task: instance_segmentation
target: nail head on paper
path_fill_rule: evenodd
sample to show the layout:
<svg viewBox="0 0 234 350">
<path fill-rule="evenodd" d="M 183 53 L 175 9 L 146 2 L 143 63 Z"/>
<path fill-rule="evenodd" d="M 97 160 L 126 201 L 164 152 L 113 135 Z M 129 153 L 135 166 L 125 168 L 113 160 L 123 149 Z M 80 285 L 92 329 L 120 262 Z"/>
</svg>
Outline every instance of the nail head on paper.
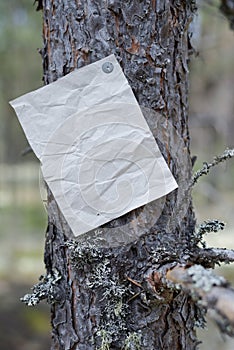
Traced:
<svg viewBox="0 0 234 350">
<path fill-rule="evenodd" d="M 114 67 L 112 63 L 110 62 L 105 62 L 104 64 L 103 62 L 102 69 L 105 73 L 111 73 L 113 71 Z"/>
</svg>

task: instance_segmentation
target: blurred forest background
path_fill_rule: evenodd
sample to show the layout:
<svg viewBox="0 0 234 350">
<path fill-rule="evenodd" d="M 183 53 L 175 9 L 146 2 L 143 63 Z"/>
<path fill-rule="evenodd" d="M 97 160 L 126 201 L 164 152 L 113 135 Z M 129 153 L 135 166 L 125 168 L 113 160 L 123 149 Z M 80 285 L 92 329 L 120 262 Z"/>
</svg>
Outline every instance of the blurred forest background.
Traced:
<svg viewBox="0 0 234 350">
<path fill-rule="evenodd" d="M 16 350 L 42 350 L 49 349 L 50 340 L 49 307 L 42 304 L 35 308 L 25 307 L 19 300 L 30 288 L 44 272 L 43 260 L 44 234 L 46 227 L 46 213 L 41 199 L 39 187 L 39 164 L 32 153 L 22 156 L 22 152 L 28 147 L 27 142 L 15 115 L 7 101 L 43 85 L 41 57 L 38 51 L 42 46 L 42 22 L 41 13 L 36 12 L 32 0 L 9 0 L 0 2 L 0 176 L 0 344 L 1 349 Z M 230 30 L 227 21 L 218 9 L 218 0 L 212 1 L 200 1 L 199 12 L 190 30 L 194 29 L 193 40 L 198 52 L 197 57 L 193 57 L 190 63 L 191 78 L 190 89 L 190 111 L 191 153 L 197 156 L 195 170 L 202 166 L 202 162 L 211 160 L 213 156 L 222 153 L 226 146 L 234 147 L 234 32 Z M 194 203 L 198 223 L 211 218 L 216 218 L 227 222 L 226 229 L 220 233 L 212 234 L 206 237 L 207 245 L 234 248 L 234 160 L 213 169 L 210 175 L 202 179 L 194 189 Z M 199 349 L 228 350 L 234 349 L 234 340 L 227 338 L 225 342 L 212 323 L 208 322 L 208 329 L 199 331 L 199 336 L 203 341 Z M 234 283 L 234 270 L 232 265 L 226 267 L 222 266 L 216 270 Z"/>
</svg>

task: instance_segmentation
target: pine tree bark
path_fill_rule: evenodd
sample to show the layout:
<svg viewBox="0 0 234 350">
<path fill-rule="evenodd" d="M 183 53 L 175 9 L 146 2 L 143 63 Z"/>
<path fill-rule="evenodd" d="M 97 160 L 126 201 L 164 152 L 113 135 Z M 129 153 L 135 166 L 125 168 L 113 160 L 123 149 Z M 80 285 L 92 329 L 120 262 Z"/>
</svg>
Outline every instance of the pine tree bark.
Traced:
<svg viewBox="0 0 234 350">
<path fill-rule="evenodd" d="M 49 224 L 46 236 L 45 261 L 47 271 L 51 273 L 57 270 L 62 277 L 57 288 L 56 301 L 52 306 L 51 315 L 53 339 L 51 349 L 67 350 L 122 349 L 174 349 L 197 349 L 195 326 L 197 309 L 189 297 L 182 293 L 159 287 L 154 295 L 150 287 L 150 278 L 152 271 L 157 272 L 166 264 L 173 266 L 174 262 L 184 263 L 191 260 L 190 251 L 194 248 L 193 237 L 195 223 L 189 187 L 192 167 L 189 154 L 188 109 L 188 63 L 190 47 L 188 36 L 188 27 L 195 10 L 193 1 L 179 0 L 128 0 L 124 1 L 114 0 L 43 0 L 43 29 L 44 47 L 42 51 L 45 85 L 76 69 L 114 53 L 119 61 L 150 126 L 158 142 L 160 148 L 179 185 L 178 189 L 167 196 L 161 215 L 147 226 L 148 216 L 147 210 L 139 215 L 141 208 L 103 227 L 107 232 L 111 225 L 117 230 L 128 221 L 133 230 L 138 224 L 141 230 L 147 228 L 137 242 L 116 248 L 93 249 L 92 253 L 71 241 L 72 234 L 57 206 L 52 194 L 48 192 L 48 206 Z M 161 125 L 154 118 L 155 114 L 147 115 L 148 110 L 158 112 L 161 117 Z M 101 281 L 95 275 L 97 266 L 102 270 Z"/>
</svg>

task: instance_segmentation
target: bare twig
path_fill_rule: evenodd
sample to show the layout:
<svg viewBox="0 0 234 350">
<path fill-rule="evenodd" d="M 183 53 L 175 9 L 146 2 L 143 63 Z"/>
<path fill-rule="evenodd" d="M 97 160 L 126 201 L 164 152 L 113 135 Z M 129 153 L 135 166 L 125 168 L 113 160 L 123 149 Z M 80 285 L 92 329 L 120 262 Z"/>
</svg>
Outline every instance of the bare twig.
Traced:
<svg viewBox="0 0 234 350">
<path fill-rule="evenodd" d="M 143 288 L 141 284 L 138 282 L 134 280 L 127 276 L 126 275 L 126 279 L 130 281 L 132 283 L 140 288 Z"/>
<path fill-rule="evenodd" d="M 192 182 L 192 186 L 197 183 L 198 180 L 201 176 L 206 175 L 208 174 L 211 168 L 233 157 L 234 157 L 234 149 L 226 149 L 222 155 L 214 157 L 213 161 L 210 163 L 203 162 L 203 167 L 194 174 Z"/>
<path fill-rule="evenodd" d="M 205 307 L 222 332 L 234 337 L 234 289 L 231 288 L 229 284 L 223 277 L 217 276 L 210 270 L 205 269 L 200 265 L 194 265 L 190 267 L 180 266 L 182 265 L 176 265 L 175 267 L 167 271 L 166 276 L 167 280 L 176 285 L 179 285 L 196 300 Z"/>
</svg>

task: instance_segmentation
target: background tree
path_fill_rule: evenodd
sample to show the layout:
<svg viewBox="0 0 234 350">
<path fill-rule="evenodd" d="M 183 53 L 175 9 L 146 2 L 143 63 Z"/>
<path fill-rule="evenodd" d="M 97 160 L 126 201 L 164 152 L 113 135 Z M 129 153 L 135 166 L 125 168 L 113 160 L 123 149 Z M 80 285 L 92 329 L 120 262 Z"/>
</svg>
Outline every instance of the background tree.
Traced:
<svg viewBox="0 0 234 350">
<path fill-rule="evenodd" d="M 202 311 L 187 293 L 177 289 L 169 281 L 178 282 L 201 298 L 207 297 L 202 287 L 192 283 L 204 277 L 206 281 L 211 281 L 208 292 L 217 284 L 225 290 L 226 282 L 206 275 L 201 266 L 192 270 L 188 266 L 199 263 L 207 267 L 212 267 L 215 261 L 228 259 L 224 252 L 203 250 L 198 247 L 202 233 L 195 235 L 195 222 L 191 201 L 192 164 L 189 154 L 188 109 L 188 61 L 192 48 L 189 41 L 188 28 L 195 10 L 195 3 L 188 1 L 153 1 L 141 2 L 130 0 L 123 3 L 118 1 L 88 1 L 84 3 L 72 1 L 45 1 L 39 2 L 38 7 L 43 9 L 44 27 L 44 46 L 42 53 L 44 72 L 44 82 L 48 84 L 76 68 L 91 63 L 112 53 L 118 58 L 139 103 L 145 112 L 153 112 L 145 116 L 179 185 L 179 189 L 168 195 L 161 214 L 146 233 L 133 244 L 113 249 L 100 249 L 91 244 L 79 243 L 70 239 L 72 235 L 57 206 L 50 192 L 48 196 L 48 206 L 49 222 L 46 240 L 45 261 L 48 273 L 43 282 L 35 288 L 34 298 L 47 297 L 52 303 L 53 349 L 132 349 L 195 349 L 198 343 L 195 334 L 195 325 L 202 320 Z M 150 213 L 146 211 L 137 210 L 111 224 L 111 229 L 120 230 L 127 220 L 132 231 L 143 218 L 145 227 Z M 157 115 L 151 110 L 160 113 L 162 122 L 159 129 Z M 226 330 L 226 325 L 221 317 L 219 321 Z M 32 295 L 27 302 L 34 303 Z M 227 322 L 231 334 L 231 323 Z M 162 143 L 160 134 L 165 135 Z M 215 299 L 219 300 L 219 290 Z M 208 296 L 206 306 L 210 306 Z M 102 230 L 108 230 L 107 224 Z"/>
</svg>

